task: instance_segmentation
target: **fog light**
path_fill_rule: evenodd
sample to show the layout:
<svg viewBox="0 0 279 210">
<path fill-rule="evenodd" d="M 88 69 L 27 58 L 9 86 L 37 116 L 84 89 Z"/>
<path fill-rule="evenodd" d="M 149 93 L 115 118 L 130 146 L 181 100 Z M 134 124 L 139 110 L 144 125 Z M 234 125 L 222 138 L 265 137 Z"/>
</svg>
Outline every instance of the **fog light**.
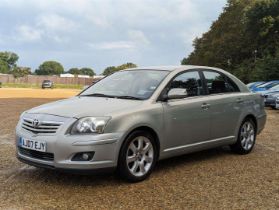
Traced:
<svg viewBox="0 0 279 210">
<path fill-rule="evenodd" d="M 82 153 L 77 153 L 73 156 L 72 161 L 89 161 L 93 159 L 94 153 L 95 152 L 80 152 Z"/>
</svg>

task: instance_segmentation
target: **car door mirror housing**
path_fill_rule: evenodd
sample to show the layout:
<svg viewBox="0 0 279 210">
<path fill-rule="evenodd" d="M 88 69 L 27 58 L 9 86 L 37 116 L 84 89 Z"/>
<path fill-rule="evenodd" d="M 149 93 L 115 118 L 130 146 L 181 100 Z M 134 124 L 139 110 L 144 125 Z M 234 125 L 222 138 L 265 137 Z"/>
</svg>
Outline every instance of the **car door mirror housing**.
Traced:
<svg viewBox="0 0 279 210">
<path fill-rule="evenodd" d="M 174 88 L 170 90 L 167 95 L 167 99 L 179 99 L 186 98 L 188 96 L 187 91 L 186 89 L 180 88 Z"/>
</svg>

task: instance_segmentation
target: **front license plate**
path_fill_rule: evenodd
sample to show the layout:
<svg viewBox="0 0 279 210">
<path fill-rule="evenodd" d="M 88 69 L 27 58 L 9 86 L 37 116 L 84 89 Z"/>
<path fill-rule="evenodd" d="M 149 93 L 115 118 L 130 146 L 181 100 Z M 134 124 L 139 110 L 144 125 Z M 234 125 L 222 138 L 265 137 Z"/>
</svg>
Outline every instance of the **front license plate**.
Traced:
<svg viewBox="0 0 279 210">
<path fill-rule="evenodd" d="M 22 138 L 20 138 L 19 144 L 21 147 L 33 150 L 44 152 L 46 152 L 46 142 L 42 141 L 34 140 L 30 140 Z"/>
</svg>

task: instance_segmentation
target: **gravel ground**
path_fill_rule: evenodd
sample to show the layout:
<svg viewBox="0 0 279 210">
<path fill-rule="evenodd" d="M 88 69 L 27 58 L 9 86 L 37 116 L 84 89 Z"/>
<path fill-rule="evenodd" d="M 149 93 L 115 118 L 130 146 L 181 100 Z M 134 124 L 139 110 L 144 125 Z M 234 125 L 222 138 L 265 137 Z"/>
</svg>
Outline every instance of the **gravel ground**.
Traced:
<svg viewBox="0 0 279 210">
<path fill-rule="evenodd" d="M 89 175 L 75 175 L 35 168 L 21 163 L 15 158 L 14 135 L 14 128 L 21 112 L 36 105 L 48 102 L 55 99 L 0 99 L 0 205 L 0 209 L 76 209 L 80 208 L 89 209 L 218 209 L 279 209 L 279 111 L 267 110 L 268 118 L 266 128 L 258 137 L 256 146 L 251 154 L 243 156 L 234 154 L 227 148 L 219 148 L 174 158 L 159 162 L 150 178 L 144 182 L 133 184 L 128 184 L 110 175 L 95 176 Z"/>
</svg>

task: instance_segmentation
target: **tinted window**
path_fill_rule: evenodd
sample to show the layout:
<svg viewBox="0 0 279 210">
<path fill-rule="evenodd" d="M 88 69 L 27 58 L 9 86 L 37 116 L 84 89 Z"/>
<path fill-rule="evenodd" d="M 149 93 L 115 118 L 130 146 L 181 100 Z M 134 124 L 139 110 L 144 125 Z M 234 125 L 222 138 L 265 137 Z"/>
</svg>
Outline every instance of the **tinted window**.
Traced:
<svg viewBox="0 0 279 210">
<path fill-rule="evenodd" d="M 178 75 L 178 76 L 174 78 L 172 82 L 171 81 L 170 89 L 177 88 L 186 89 L 188 97 L 196 96 L 201 95 L 203 94 L 203 90 L 201 80 L 198 72 L 196 71 L 189 71 L 191 72 L 186 72 Z"/>
<path fill-rule="evenodd" d="M 210 94 L 226 93 L 231 92 L 239 92 L 239 89 L 237 85 L 229 78 L 217 72 L 211 71 L 205 71 L 203 72 L 205 77 L 206 83 L 209 93 Z"/>
</svg>

